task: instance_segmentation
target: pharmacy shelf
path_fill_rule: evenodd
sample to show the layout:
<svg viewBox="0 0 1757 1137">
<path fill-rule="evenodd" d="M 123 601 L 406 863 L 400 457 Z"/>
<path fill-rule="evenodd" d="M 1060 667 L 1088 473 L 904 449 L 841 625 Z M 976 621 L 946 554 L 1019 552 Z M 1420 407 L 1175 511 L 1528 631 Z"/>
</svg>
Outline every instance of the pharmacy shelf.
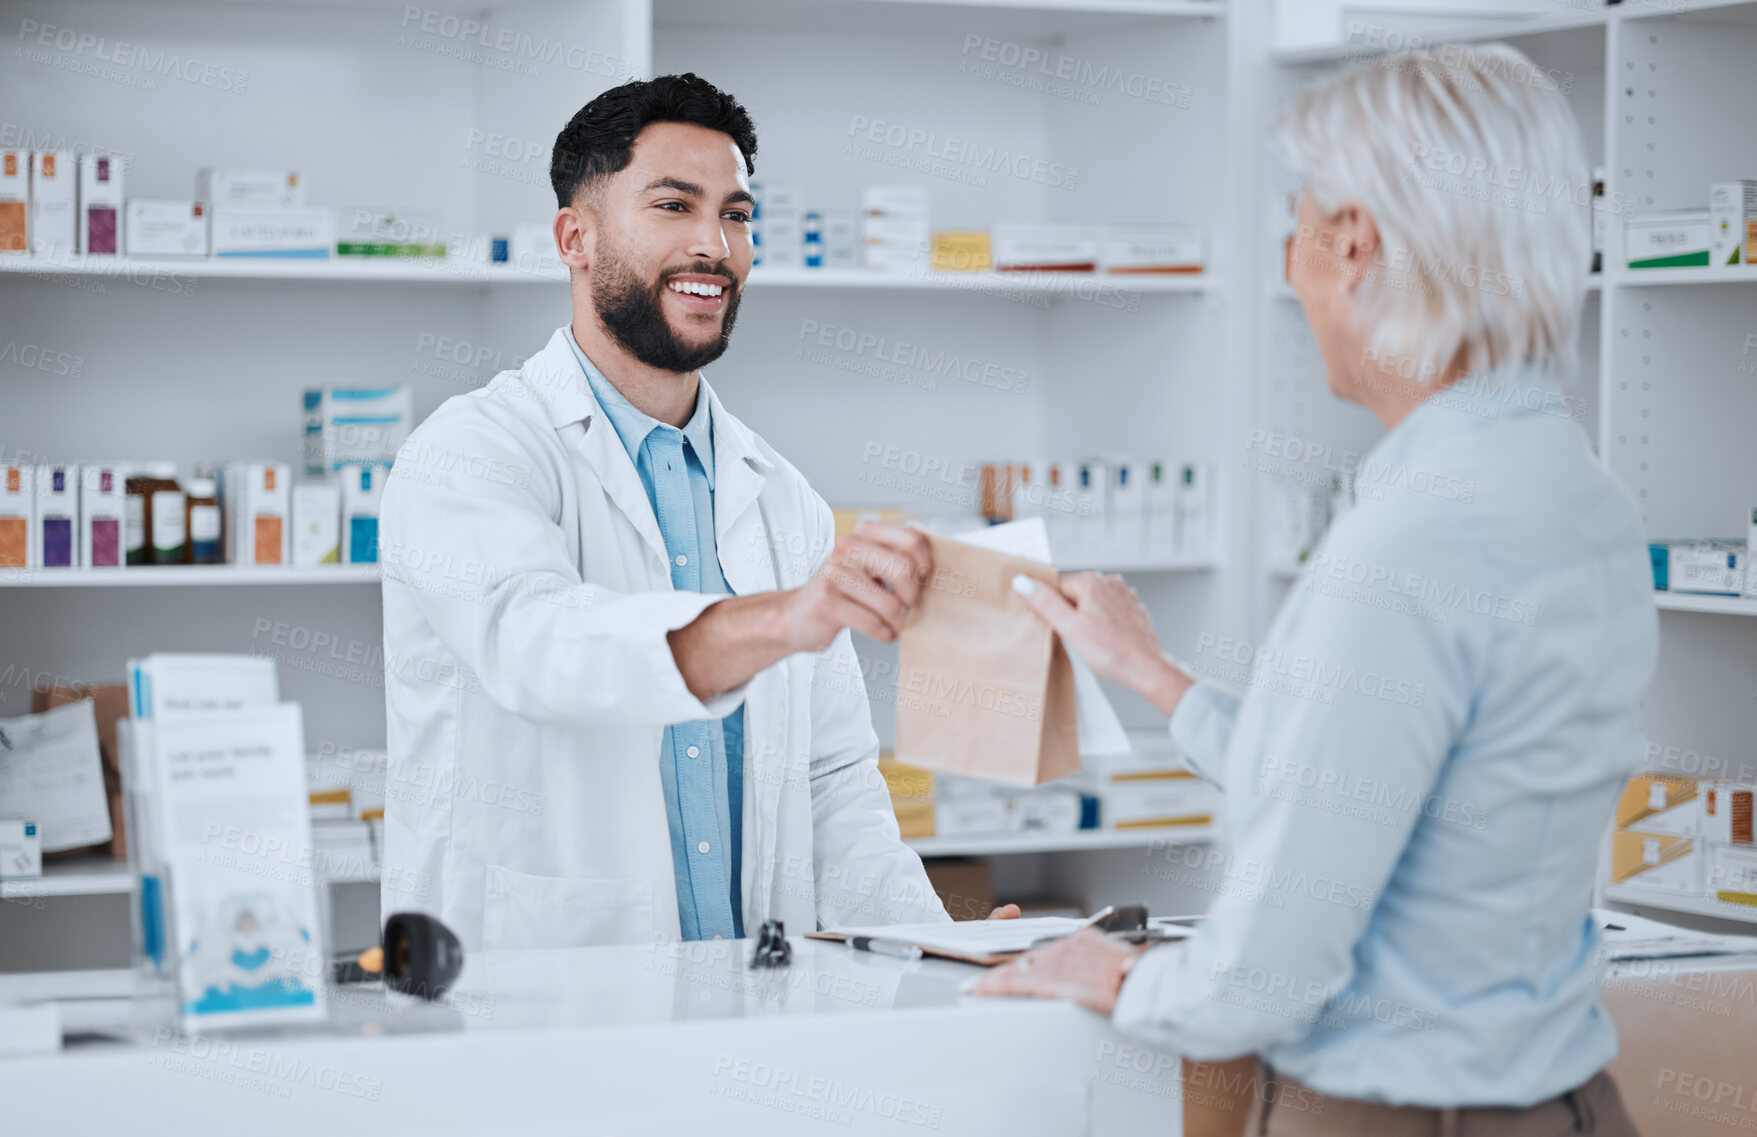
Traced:
<svg viewBox="0 0 1757 1137">
<path fill-rule="evenodd" d="M 1656 608 L 1667 611 L 1691 612 L 1751 616 L 1757 616 L 1757 598 L 1665 592 L 1655 592 L 1654 597 Z"/>
<path fill-rule="evenodd" d="M 138 981 L 134 972 L 127 968 L 114 969 L 75 970 L 0 974 L 0 1002 L 32 1002 L 46 1000 L 98 1000 L 127 998 L 135 993 Z"/>
<path fill-rule="evenodd" d="M 0 274 L 51 279 L 72 277 L 179 292 L 183 281 L 207 279 L 480 285 L 558 284 L 567 282 L 567 273 L 558 269 L 522 269 L 506 265 L 460 264 L 439 259 L 389 258 L 383 260 L 238 258 L 138 259 L 101 256 L 48 259 L 21 257 L 0 258 Z M 986 295 L 1030 293 L 1086 299 L 1105 293 L 1154 293 L 1200 295 L 1218 291 L 1219 284 L 1211 274 L 1125 274 L 1014 272 L 881 272 L 857 269 L 757 268 L 751 274 L 746 287 L 859 289 L 885 291 L 962 291 Z"/>
<path fill-rule="evenodd" d="M 1757 266 L 1703 266 L 1682 268 L 1624 269 L 1613 273 L 1613 282 L 1620 287 L 1641 287 L 1691 285 L 1757 284 Z"/>
<path fill-rule="evenodd" d="M 1453 27 L 1436 26 L 1434 31 L 1405 29 L 1391 24 L 1399 17 L 1375 14 L 1374 19 L 1383 35 L 1380 43 L 1345 40 L 1311 47 L 1279 50 L 1272 53 L 1273 62 L 1290 66 L 1341 63 L 1424 46 L 1447 43 L 1483 42 L 1603 27 L 1615 16 L 1615 9 L 1597 9 L 1581 12 L 1477 21 Z M 1403 13 L 1402 19 L 1414 19 L 1418 13 Z"/>
<path fill-rule="evenodd" d="M 46 897 L 114 894 L 132 892 L 134 877 L 126 863 L 93 856 L 64 861 L 49 861 L 41 877 L 28 879 L 11 879 L 0 881 L 0 900 L 29 900 Z"/>
<path fill-rule="evenodd" d="M 1681 894 L 1623 884 L 1606 884 L 1603 897 L 1608 901 L 1633 906 L 1748 922 L 1757 922 L 1757 906 L 1725 902 L 1712 897 Z"/>
<path fill-rule="evenodd" d="M 1002 855 L 1151 847 L 1156 844 L 1205 844 L 1215 837 L 1214 827 L 1205 825 L 1121 830 L 1086 830 L 1058 833 L 1021 832 L 913 839 L 905 842 L 922 857 Z"/>
<path fill-rule="evenodd" d="M 242 585 L 376 584 L 381 579 L 378 565 L 335 565 L 306 568 L 248 567 L 229 565 L 163 565 L 129 567 L 121 569 L 0 569 L 0 588 L 153 587 Z"/>
<path fill-rule="evenodd" d="M 900 23 L 915 32 L 960 34 L 1003 28 L 1011 34 L 1039 36 L 1074 34 L 1116 27 L 1119 20 L 1220 19 L 1228 13 L 1224 0 L 743 0 L 732 6 L 721 0 L 653 0 L 653 20 L 660 27 L 700 27 L 769 28 L 786 31 L 895 33 Z"/>
</svg>

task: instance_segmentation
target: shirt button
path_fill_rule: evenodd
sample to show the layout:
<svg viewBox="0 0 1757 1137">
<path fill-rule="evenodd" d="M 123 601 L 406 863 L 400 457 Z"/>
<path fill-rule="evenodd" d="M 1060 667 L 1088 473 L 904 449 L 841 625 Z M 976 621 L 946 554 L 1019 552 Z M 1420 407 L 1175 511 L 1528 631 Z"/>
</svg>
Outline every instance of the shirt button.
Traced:
<svg viewBox="0 0 1757 1137">
<path fill-rule="evenodd" d="M 677 554 L 674 559 L 676 565 L 680 567 L 688 565 L 688 557 L 683 554 Z"/>
<path fill-rule="evenodd" d="M 706 841 L 700 841 L 697 846 L 697 851 L 702 854 L 707 854 L 710 850 L 710 844 Z"/>
<path fill-rule="evenodd" d="M 687 748 L 686 753 L 688 757 L 693 758 L 699 757 L 700 752 L 699 747 L 692 745 Z"/>
</svg>

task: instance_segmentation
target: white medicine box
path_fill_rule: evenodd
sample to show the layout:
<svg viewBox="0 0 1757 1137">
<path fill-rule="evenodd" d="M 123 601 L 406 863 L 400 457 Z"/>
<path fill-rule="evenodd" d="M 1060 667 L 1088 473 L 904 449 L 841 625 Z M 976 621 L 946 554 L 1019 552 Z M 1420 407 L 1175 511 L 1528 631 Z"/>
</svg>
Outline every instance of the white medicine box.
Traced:
<svg viewBox="0 0 1757 1137">
<path fill-rule="evenodd" d="M 42 868 L 42 849 L 41 828 L 36 820 L 27 818 L 0 818 L 0 879 L 30 879 L 40 877 Z"/>
<path fill-rule="evenodd" d="M 217 208 L 252 210 L 291 210 L 303 208 L 305 202 L 305 186 L 297 170 L 281 169 L 203 167 L 198 170 L 195 197 Z"/>
<path fill-rule="evenodd" d="M 292 562 L 295 567 L 308 567 L 339 562 L 341 557 L 340 523 L 341 503 L 340 487 L 336 482 L 306 482 L 295 486 L 292 491 Z"/>
<path fill-rule="evenodd" d="M 154 200 L 130 199 L 127 203 L 124 231 L 125 245 L 128 255 L 138 257 L 176 256 L 181 257 L 206 257 L 209 251 L 207 212 L 204 202 L 185 200 Z"/>
<path fill-rule="evenodd" d="M 264 463 L 236 463 L 227 468 L 225 504 L 229 549 L 228 560 L 237 565 L 285 565 L 289 562 L 291 487 L 290 469 L 286 464 Z"/>
<path fill-rule="evenodd" d="M 342 493 L 342 561 L 349 564 L 378 563 L 378 537 L 380 508 L 388 469 L 375 465 L 343 465 L 339 471 Z"/>
<path fill-rule="evenodd" d="M 77 196 L 78 164 L 72 151 L 40 151 L 33 153 L 30 198 L 30 226 L 31 244 L 34 255 L 65 258 L 72 255 L 77 247 L 76 217 L 75 206 Z"/>
</svg>

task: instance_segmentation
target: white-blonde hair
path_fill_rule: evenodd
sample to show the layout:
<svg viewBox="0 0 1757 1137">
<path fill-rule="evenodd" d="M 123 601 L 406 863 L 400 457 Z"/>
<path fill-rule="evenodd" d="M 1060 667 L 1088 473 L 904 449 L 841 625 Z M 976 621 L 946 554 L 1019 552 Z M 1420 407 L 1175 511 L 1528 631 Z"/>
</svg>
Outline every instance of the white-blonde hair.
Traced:
<svg viewBox="0 0 1757 1137">
<path fill-rule="evenodd" d="M 1359 319 L 1383 371 L 1390 360 L 1404 376 L 1426 382 L 1443 373 L 1460 354 L 1469 373 L 1524 360 L 1562 376 L 1573 372 L 1576 327 L 1591 255 L 1590 210 L 1592 189 L 1578 127 L 1554 73 L 1541 70 L 1511 46 L 1495 44 L 1440 46 L 1363 63 L 1306 91 L 1277 131 L 1283 157 L 1327 216 L 1357 202 L 1373 215 L 1384 247 L 1357 291 Z"/>
</svg>

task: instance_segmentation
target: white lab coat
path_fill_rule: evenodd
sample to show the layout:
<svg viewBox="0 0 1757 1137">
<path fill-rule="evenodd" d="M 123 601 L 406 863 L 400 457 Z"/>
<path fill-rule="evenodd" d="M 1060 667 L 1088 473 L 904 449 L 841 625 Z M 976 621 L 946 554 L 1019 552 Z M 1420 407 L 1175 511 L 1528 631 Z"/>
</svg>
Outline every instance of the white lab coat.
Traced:
<svg viewBox="0 0 1757 1137">
<path fill-rule="evenodd" d="M 689 692 L 675 664 L 666 634 L 690 622 L 718 597 L 673 590 L 660 530 L 634 465 L 597 403 L 568 344 L 565 326 L 519 370 L 503 372 L 482 389 L 447 401 L 409 437 L 387 482 L 381 519 L 388 734 L 383 913 L 420 909 L 438 915 L 470 949 L 543 948 L 638 942 L 680 933 L 659 760 L 665 725 L 724 716 L 744 701 L 746 738 L 741 877 L 746 934 L 777 917 L 792 935 L 827 925 L 947 919 L 916 854 L 903 844 L 877 763 L 878 743 L 848 631 L 825 653 L 790 655 L 736 690 L 703 703 Z M 803 585 L 834 545 L 832 513 L 799 472 L 714 400 L 715 530 L 724 578 L 739 595 Z"/>
</svg>

